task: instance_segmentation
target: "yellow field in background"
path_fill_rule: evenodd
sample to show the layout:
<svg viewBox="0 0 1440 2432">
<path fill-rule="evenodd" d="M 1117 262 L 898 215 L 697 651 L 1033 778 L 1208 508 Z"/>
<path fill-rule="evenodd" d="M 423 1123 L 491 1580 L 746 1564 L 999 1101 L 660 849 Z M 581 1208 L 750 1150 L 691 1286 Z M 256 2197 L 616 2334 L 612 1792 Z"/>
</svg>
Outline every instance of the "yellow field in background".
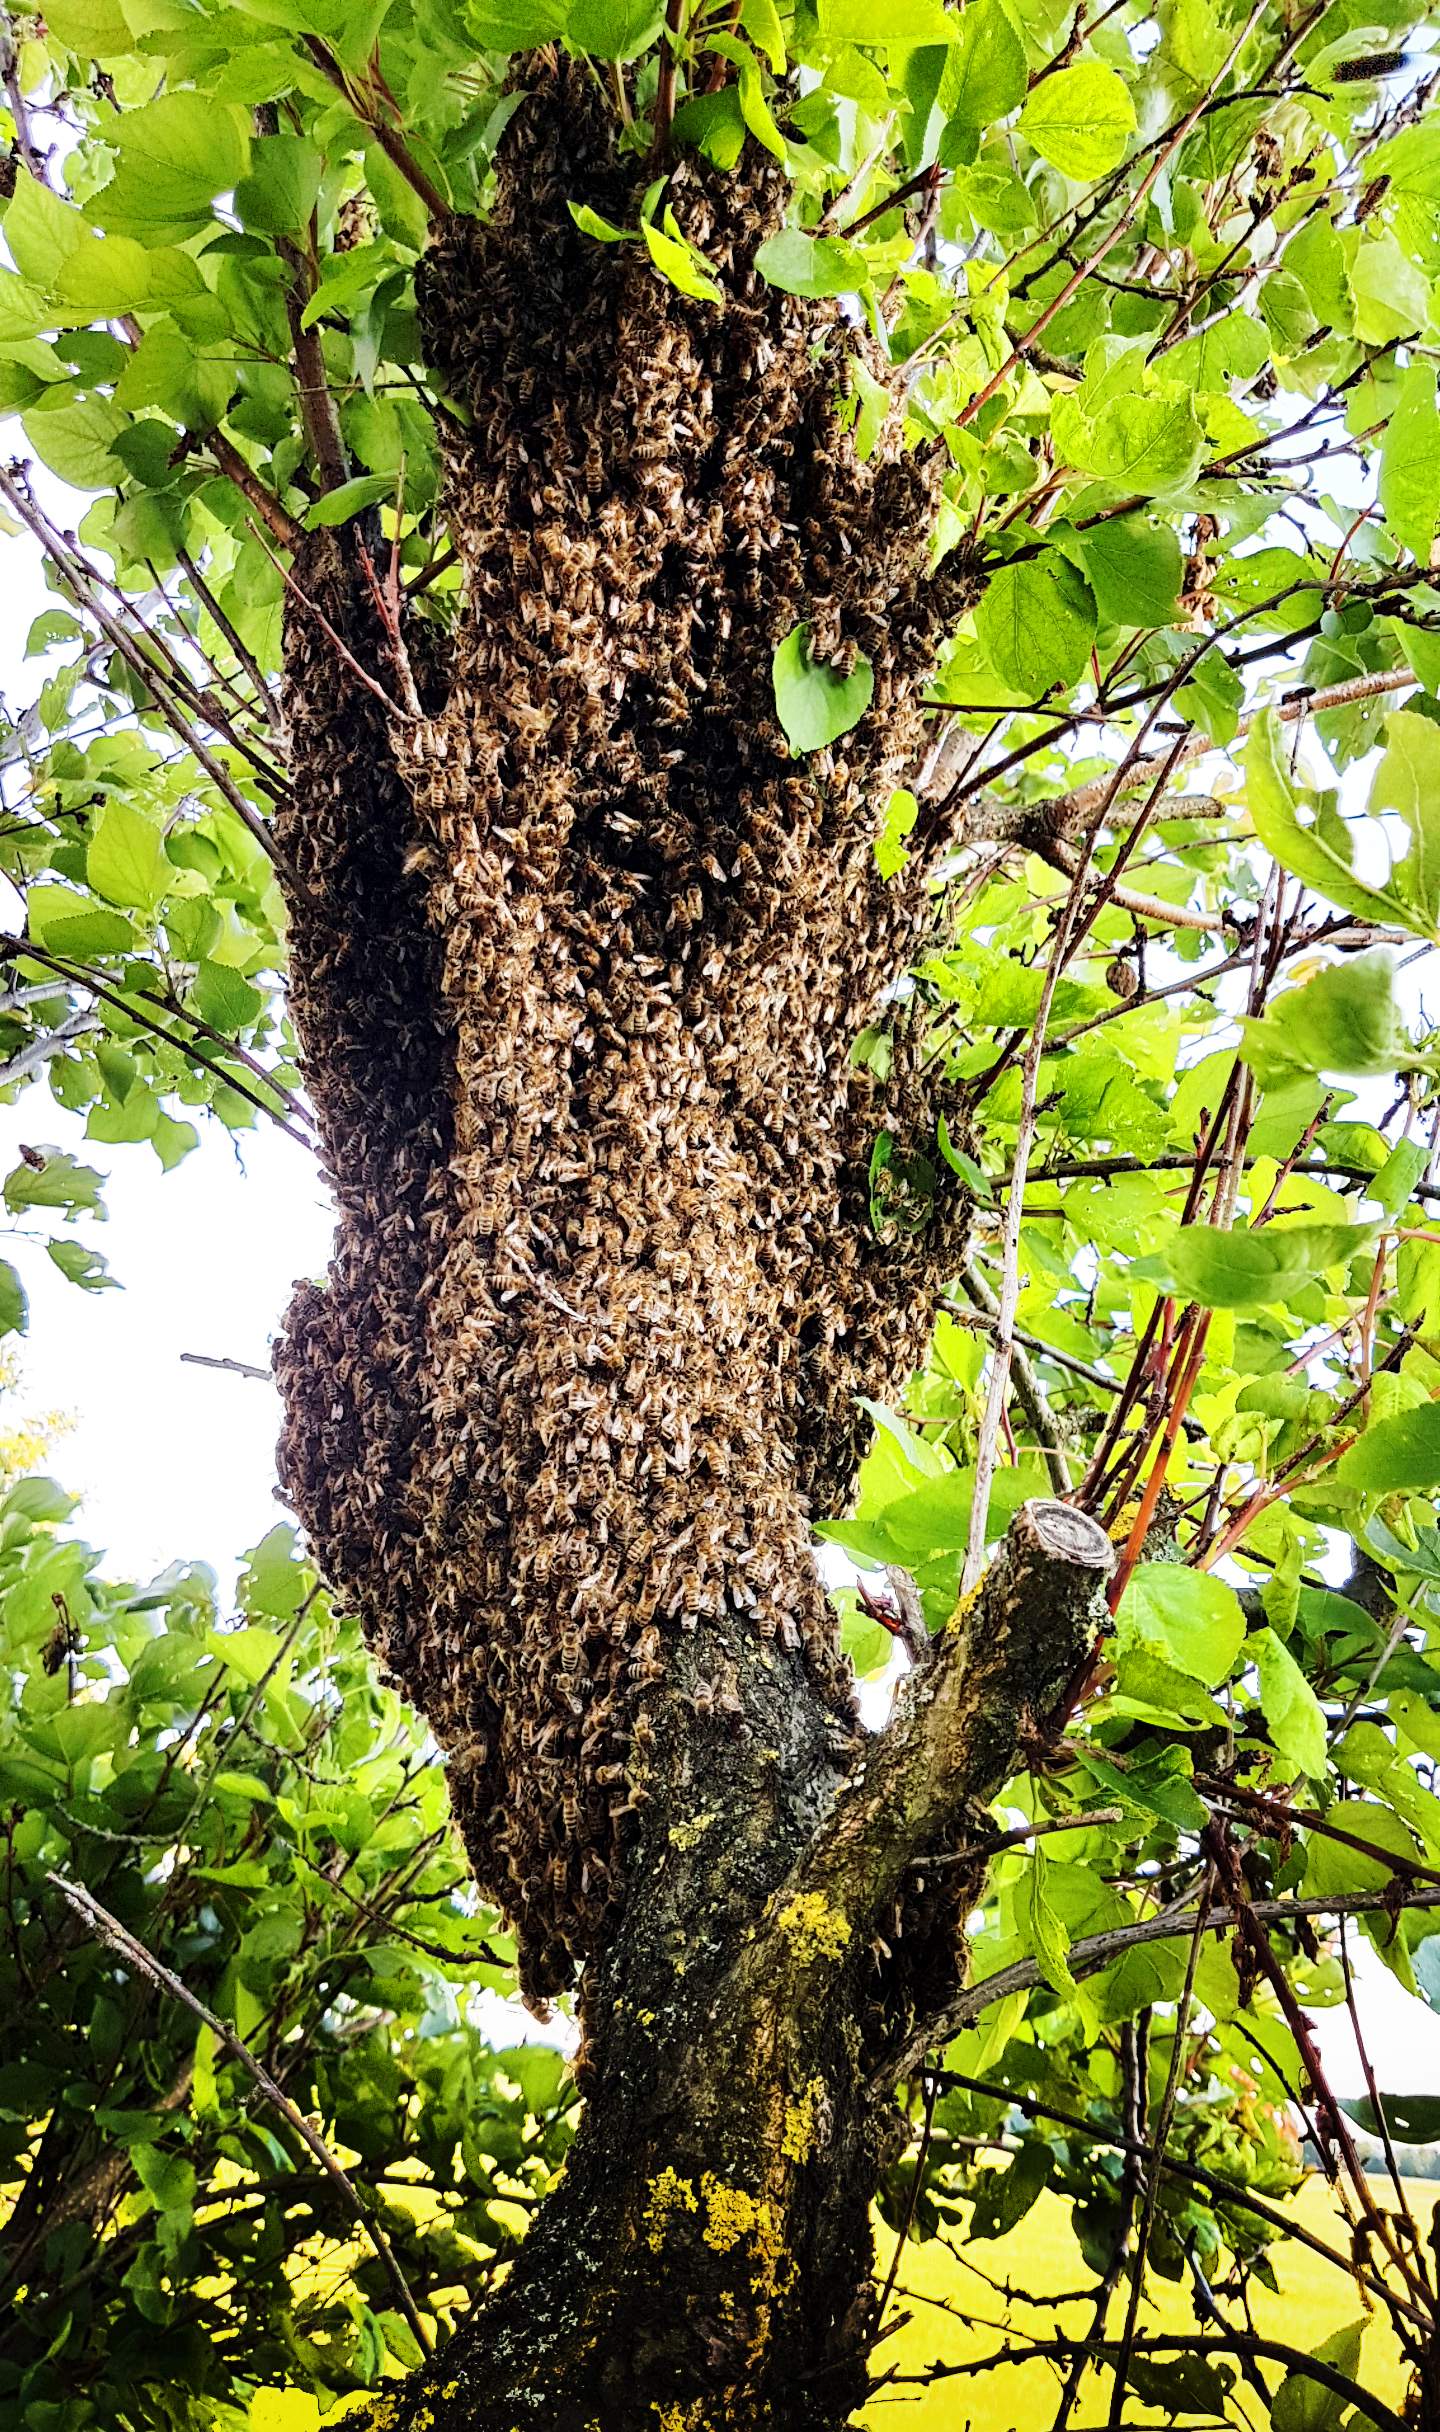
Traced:
<svg viewBox="0 0 1440 2432">
<path fill-rule="evenodd" d="M 872 2432 L 1008 2432 L 1050 2425 L 1058 2398 L 1057 2367 L 1042 2361 L 917 2389 L 898 2379 L 859 2419 Z M 981 2281 L 934 2244 L 908 2250 L 899 2277 L 913 2319 L 876 2350 L 876 2372 L 898 2362 L 900 2375 L 914 2373 L 937 2359 L 953 2364 L 981 2356 L 1000 2344 L 993 2333 L 968 2329 L 929 2300 L 998 2322 L 1001 2303 Z M 1255 2283 L 1251 2301 L 1258 2332 L 1310 2353 L 1330 2334 L 1361 2317 L 1363 2309 L 1352 2277 L 1299 2245 L 1270 2247 L 1280 2292 L 1277 2297 Z M 1036 2293 L 1082 2287 L 1087 2278 L 1070 2225 L 1068 2204 L 1048 2192 L 1009 2236 L 973 2249 L 974 2260 L 993 2282 Z M 1365 2336 L 1361 2365 L 1366 2388 L 1398 2410 L 1407 2377 L 1388 2324 L 1374 2318 Z M 1294 2203 L 1296 2217 L 1315 2234 L 1344 2251 L 1349 2237 L 1334 2199 L 1318 2174 L 1305 2184 Z M 1141 2310 L 1140 2330 L 1184 2332 L 1197 2329 L 1188 2286 L 1161 2283 L 1161 2302 Z M 1088 2329 L 1092 2308 L 1087 2303 L 1015 2310 L 1018 2326 L 1041 2338 Z M 1088 2376 L 1072 2420 L 1073 2432 L 1105 2421 L 1110 2389 L 1109 2377 Z M 1406 2190 L 1423 2238 L 1428 2234 L 1440 2182 L 1410 2182 Z M 1143 2409 L 1127 2400 L 1126 2421 L 1163 2423 L 1163 2411 Z M 1113 2305 L 1109 2334 L 1117 2337 L 1125 2319 L 1123 2293 Z M 1379 2203 L 1394 2202 L 1389 2182 L 1372 2181 Z M 1273 2390 L 1279 2368 L 1265 2364 L 1265 2377 Z"/>
<path fill-rule="evenodd" d="M 1052 2421 L 1058 2390 L 1054 2367 L 1043 2361 L 917 2388 L 898 2378 L 858 2419 L 872 2432 L 1036 2432 Z M 969 2328 L 944 2308 L 961 2308 L 973 2317 L 1000 2320 L 1000 2299 L 936 2243 L 907 2250 L 891 2312 L 910 2312 L 912 2319 L 883 2343 L 875 2356 L 876 2371 L 898 2364 L 900 2375 L 913 2374 L 937 2360 L 955 2364 L 982 2355 L 997 2343 L 992 2332 Z M 1271 2247 L 1280 2293 L 1276 2297 L 1256 2284 L 1252 2300 L 1257 2330 L 1308 2352 L 1363 2312 L 1350 2275 L 1297 2245 Z M 992 2282 L 1035 2293 L 1081 2287 L 1088 2279 L 1070 2225 L 1068 2204 L 1047 2193 L 1009 2236 L 974 2248 L 974 2260 Z M 1366 2332 L 1362 2368 L 1366 2388 L 1398 2410 L 1407 2379 L 1389 2325 L 1376 2318 Z M 318 2404 L 308 2393 L 259 2391 L 250 2410 L 251 2432 L 318 2432 Z M 1294 2205 L 1297 2218 L 1315 2234 L 1344 2249 L 1345 2227 L 1325 2182 L 1316 2175 L 1302 2189 Z M 1161 2302 L 1142 2311 L 1141 2330 L 1188 2332 L 1196 2327 L 1187 2287 L 1162 2284 Z M 1016 2309 L 1017 2325 L 1041 2337 L 1088 2327 L 1090 2304 Z M 1089 2376 L 1072 2421 L 1072 2432 L 1104 2422 L 1110 2382 Z M 1423 2237 L 1428 2234 L 1440 2182 L 1410 2182 L 1407 2191 Z M 1131 2398 L 1126 2421 L 1163 2423 L 1163 2412 L 1142 2410 Z M 877 2253 L 888 2261 L 890 2232 L 877 2225 Z M 1123 2296 L 1112 2310 L 1112 2337 L 1123 2323 Z M 1382 2205 L 1391 2191 L 1373 2181 Z M 1266 2366 L 1266 2379 L 1274 2386 L 1278 2368 Z"/>
</svg>

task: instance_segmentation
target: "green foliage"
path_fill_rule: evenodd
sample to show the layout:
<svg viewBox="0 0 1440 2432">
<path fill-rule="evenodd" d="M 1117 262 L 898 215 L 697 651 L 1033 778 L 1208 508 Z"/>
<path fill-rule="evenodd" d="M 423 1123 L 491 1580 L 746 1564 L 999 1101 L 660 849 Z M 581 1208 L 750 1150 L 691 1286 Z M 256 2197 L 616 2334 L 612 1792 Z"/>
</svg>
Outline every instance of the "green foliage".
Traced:
<svg viewBox="0 0 1440 2432">
<path fill-rule="evenodd" d="M 1181 2019 L 1189 1937 L 1084 1950 L 1200 1893 L 1222 1843 L 1254 1900 L 1388 1898 L 1362 1929 L 1401 1983 L 1440 1996 L 1419 1869 L 1440 1867 L 1440 1247 L 1435 1227 L 1436 1054 L 1400 957 L 1440 942 L 1440 450 L 1432 348 L 1440 257 L 1440 137 L 1413 95 L 1433 26 L 1423 7 L 1075 12 L 1026 0 L 837 0 L 665 14 L 654 0 L 383 0 L 360 12 L 57 0 L 22 41 L 9 118 L 65 127 L 43 180 L 16 168 L 0 285 L 0 407 L 30 457 L 89 501 L 45 520 L 46 481 L 5 494 L 47 553 L 37 703 L 5 729 L 0 868 L 25 902 L 0 1004 L 0 1090 L 46 1086 L 106 1150 L 147 1142 L 168 1169 L 208 1119 L 306 1128 L 282 994 L 286 935 L 266 829 L 287 782 L 278 679 L 286 574 L 302 531 L 354 529 L 410 588 L 409 616 L 446 630 L 461 598 L 441 480 L 443 393 L 421 355 L 414 279 L 435 210 L 490 211 L 514 54 L 552 41 L 591 61 L 634 186 L 612 219 L 577 192 L 567 242 L 621 247 L 704 318 L 753 308 L 685 236 L 669 192 L 669 140 L 723 178 L 756 146 L 784 173 L 787 216 L 758 249 L 758 279 L 867 333 L 837 370 L 835 446 L 938 467 L 937 563 L 963 545 L 978 573 L 930 690 L 944 782 L 915 770 L 873 806 L 876 863 L 899 900 L 958 780 L 975 823 L 937 874 L 933 946 L 856 1042 L 857 1086 L 926 1061 L 945 1095 L 933 1142 L 881 1127 L 849 1188 L 877 1255 L 903 1256 L 953 1175 L 973 1194 L 974 1231 L 925 1368 L 876 1425 L 855 1511 L 820 1528 L 859 1568 L 842 1626 L 861 1673 L 893 1659 L 891 1566 L 910 1574 L 933 1631 L 1023 1499 L 1065 1489 L 1099 1513 L 1122 1550 L 1114 1629 L 996 1824 L 1067 1826 L 998 1856 L 972 1937 L 976 1980 L 1022 1971 L 949 2045 L 926 2168 L 897 2163 L 882 2201 L 916 2235 L 999 2236 L 1049 2187 L 1067 2197 L 1097 2283 L 1136 2228 L 1125 2123 L 1153 2132 L 1176 2033 L 1186 2038 L 1168 2157 L 1209 2180 L 1160 2171 L 1147 2268 L 1244 2292 L 1272 2230 L 1242 2203 L 1294 2185 L 1298 2015 L 1344 1998 L 1332 1922 L 1271 1921 L 1279 1985 L 1207 1939 Z M 564 2094 L 552 2059 L 487 2053 L 467 2013 L 489 1921 L 470 1915 L 434 1765 L 280 1536 L 254 1551 L 240 1625 L 219 1629 L 204 1576 L 178 1571 L 141 1596 L 105 1583 L 31 1480 L 0 1517 L 0 1611 L 9 1640 L 0 1808 L 11 1854 L 0 1975 L 16 2041 L 0 2085 L 15 2177 L 103 2189 L 30 2255 L 0 2395 L 16 2426 L 238 2424 L 257 2380 L 344 2394 L 411 2356 L 385 2287 L 294 2140 L 187 2018 L 84 1941 L 46 1873 L 85 1881 L 255 2047 L 342 2146 L 440 2327 L 489 2274 L 564 2151 Z M 41 1247 L 80 1290 L 110 1280 L 75 1223 L 103 1216 L 98 1171 L 40 1148 L 4 1181 L 18 1265 L 0 1267 L 0 1331 L 26 1326 L 25 1259 Z M 803 621 L 775 649 L 774 710 L 791 752 L 821 755 L 875 711 L 866 657 L 814 660 Z M 1128 2376 L 1147 2409 L 1226 2418 L 1252 2397 L 1228 2363 L 1135 2357 Z M 999 1467 L 986 1416 L 995 1301 L 1013 1283 L 1019 1335 Z M 1338 2421 L 1321 2386 L 1293 2373 L 1271 2393 L 1277 2425 Z M 1066 948 L 1032 1071 L 1024 1056 L 1060 935 Z M 1402 2137 L 1433 2115 L 1386 2105 Z M 1009 1274 L 1000 1224 L 1021 1192 Z"/>
<path fill-rule="evenodd" d="M 354 1625 L 337 1621 L 283 1526 L 251 1551 L 234 1620 L 221 1621 L 209 1570 L 175 1566 L 141 1591 L 103 1578 L 92 1550 L 62 1528 L 71 1501 L 45 1479 L 25 1478 L 0 1505 L 0 1832 L 4 1846 L 0 1986 L 7 2027 L 0 2083 L 0 2183 L 8 2200 L 0 2240 L 0 2422 L 7 2426 L 243 2426 L 255 2387 L 310 2389 L 328 2406 L 419 2357 L 388 2280 L 339 2192 L 240 2065 L 190 2011 L 95 1943 L 53 1884 L 56 1873 L 86 1887 L 234 2032 L 343 2157 L 360 2201 L 380 2220 L 432 2335 L 441 2340 L 498 2267 L 562 2160 L 571 2129 L 560 2057 L 544 2047 L 493 2051 L 474 2020 L 477 1991 L 513 1983 L 491 1918 L 477 1908 L 448 1825 L 443 1773 L 414 1717 L 377 1684 Z"/>
</svg>

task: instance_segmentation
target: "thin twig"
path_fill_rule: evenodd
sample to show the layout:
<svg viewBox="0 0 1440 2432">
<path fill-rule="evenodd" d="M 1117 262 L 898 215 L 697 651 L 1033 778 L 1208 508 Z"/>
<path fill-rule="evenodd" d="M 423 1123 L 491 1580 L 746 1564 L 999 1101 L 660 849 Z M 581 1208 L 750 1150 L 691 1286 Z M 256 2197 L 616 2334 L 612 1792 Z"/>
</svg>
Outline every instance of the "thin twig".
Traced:
<svg viewBox="0 0 1440 2432">
<path fill-rule="evenodd" d="M 1022 1062 L 1021 1107 L 1012 1162 L 1012 1188 L 1006 1208 L 1002 1238 L 1002 1273 L 996 1313 L 996 1336 L 986 1403 L 976 1443 L 973 1494 L 966 1551 L 960 1584 L 962 1596 L 974 1588 L 984 1567 L 989 1496 L 1014 1351 L 1014 1327 L 1019 1295 L 1020 1240 L 1026 1170 L 1037 1127 L 1038 1083 L 1046 1032 L 1055 991 L 1064 968 L 1093 851 L 1093 831 L 1082 862 L 1072 882 L 1052 934 L 1038 1009 Z"/>
<path fill-rule="evenodd" d="M 125 661 L 153 694 L 169 725 L 194 756 L 256 843 L 297 892 L 306 892 L 269 829 L 236 786 L 228 770 L 218 760 L 168 690 L 161 672 L 145 659 L 126 623 L 112 615 L 98 594 L 86 566 L 31 498 L 27 487 L 0 468 L 0 491 L 9 501 Z"/>
<path fill-rule="evenodd" d="M 369 692 L 382 704 L 388 715 L 402 722 L 408 722 L 412 715 L 373 678 L 354 655 L 324 613 L 302 588 L 269 545 L 252 519 L 247 518 L 250 530 L 280 574 L 286 587 L 317 624 L 345 664 Z"/>
<path fill-rule="evenodd" d="M 1123 1821 L 1123 1809 L 1116 1807 L 1106 1808 L 1030 1823 L 1014 1828 L 964 1849 L 910 1861 L 911 1870 L 927 1873 L 951 1866 L 972 1864 L 979 1858 L 992 1856 L 1007 1849 L 1050 1834 L 1073 1831 Z"/>
<path fill-rule="evenodd" d="M 902 2252 L 909 2235 L 928 2159 L 939 2083 L 938 2077 L 932 2072 L 927 2087 L 922 2136 L 903 2218 L 896 2239 L 888 2274 L 875 2316 L 875 2339 L 879 2336 L 886 2309 L 894 2289 Z"/>
<path fill-rule="evenodd" d="M 181 1363 L 236 1374 L 245 1378 L 274 1384 L 275 1379 L 272 1370 L 247 1364 L 230 1358 L 182 1352 L 179 1356 Z"/>
<path fill-rule="evenodd" d="M 203 2021 L 221 2046 L 247 2070 L 264 2096 L 288 2123 L 340 2191 L 383 2266 L 399 2308 L 426 2356 L 433 2353 L 433 2342 L 384 2233 L 322 2136 L 267 2072 L 246 2044 L 110 1914 L 88 1890 L 50 1869 L 46 1878 L 101 1941 Z"/>
<path fill-rule="evenodd" d="M 1133 2342 L 1134 2352 L 1155 2353 L 1178 2351 L 1190 2356 L 1225 2353 L 1284 2363 L 1288 2371 L 1323 2386 L 1386 2432 L 1408 2432 L 1403 2419 L 1367 2390 L 1331 2366 L 1288 2344 L 1247 2332 L 1149 2334 Z M 1110 2361 L 1117 2352 L 1114 2343 L 1090 2343 L 1059 2337 L 1002 2349 L 996 2356 L 951 2364 L 937 2364 L 920 2373 L 895 2375 L 896 2382 L 930 2384 L 939 2379 L 967 2377 L 1005 2363 L 1020 2365 L 1035 2358 L 1071 2358 L 1077 2346 L 1084 2345 L 1092 2362 Z"/>
<path fill-rule="evenodd" d="M 1131 2283 L 1122 2340 L 1112 2388 L 1109 2422 L 1112 2429 L 1121 2423 L 1127 2374 L 1134 2346 L 1160 2184 L 1159 2164 L 1167 2146 L 1179 2086 L 1181 2065 L 1196 1974 L 1214 1882 L 1214 1865 L 1208 1867 L 1202 1888 L 1181 1997 L 1174 2016 L 1172 2047 L 1167 2077 L 1152 2144 L 1153 2164 L 1145 2170 L 1145 2191 L 1140 2230 L 1132 2267 Z"/>
</svg>

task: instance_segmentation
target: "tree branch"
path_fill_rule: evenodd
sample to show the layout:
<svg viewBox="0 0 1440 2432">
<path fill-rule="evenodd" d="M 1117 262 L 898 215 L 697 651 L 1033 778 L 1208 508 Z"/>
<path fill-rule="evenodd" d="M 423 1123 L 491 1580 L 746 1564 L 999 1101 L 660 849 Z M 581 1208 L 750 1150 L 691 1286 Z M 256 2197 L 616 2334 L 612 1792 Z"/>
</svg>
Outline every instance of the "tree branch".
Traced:
<svg viewBox="0 0 1440 2432">
<path fill-rule="evenodd" d="M 776 1901 L 817 1894 L 856 1931 L 869 1931 L 913 1859 L 952 1836 L 970 1808 L 992 1799 L 1011 1771 L 1025 1720 L 1050 1708 L 1105 1618 L 1104 1590 L 1115 1550 L 1098 1524 L 1061 1502 L 1036 1499 L 1022 1505 L 978 1590 L 961 1604 L 937 1643 L 934 1661 L 901 1684 L 891 1726 L 877 1738 L 812 1849 Z M 920 2052 L 933 2039 L 921 2028 Z"/>
<path fill-rule="evenodd" d="M 320 2134 L 262 2066 L 245 2043 L 115 1919 L 88 1890 L 51 1870 L 46 1878 L 97 1936 L 127 1963 L 188 2008 L 207 2025 L 219 2044 L 247 2070 L 264 2096 L 283 2117 L 339 2189 L 385 2270 L 398 2306 L 427 2357 L 434 2346 L 383 2230 L 361 2201 L 359 2194 Z"/>
<path fill-rule="evenodd" d="M 207 443 L 220 469 L 252 504 L 280 546 L 294 549 L 304 537 L 304 527 L 294 518 L 249 465 L 238 449 L 217 428 L 207 435 Z"/>
<path fill-rule="evenodd" d="M 977 2019 L 986 2008 L 1015 1992 L 1032 1990 L 1045 1980 L 1036 1959 L 1020 1960 L 958 1993 L 938 2017 L 919 2024 L 895 2063 L 888 2057 L 875 2089 L 890 2086 L 914 2068 L 930 2046 L 947 2042 Z M 1440 1887 L 1398 1892 L 1393 1884 L 1388 1890 L 1251 1903 L 1249 1914 L 1266 1925 L 1325 1915 L 1391 1912 L 1397 1907 L 1429 1909 L 1440 1906 Z M 1197 1911 L 1168 1912 L 1074 1942 L 1066 1955 L 1071 1974 L 1078 1982 L 1100 1972 L 1125 1952 L 1148 1943 L 1192 1935 Z M 1239 1913 L 1232 1908 L 1214 1907 L 1206 1918 L 1206 1931 L 1219 1934 L 1235 1926 Z"/>
<path fill-rule="evenodd" d="M 1062 1435 L 1041 1383 L 1023 1347 L 1021 1335 L 1012 1327 L 1011 1364 L 1018 1398 L 1042 1447 L 1051 1483 L 1060 1497 L 1067 1496 L 1073 1483 Z M 999 1326 L 1000 1313 L 998 1300 L 967 1253 L 959 1274 L 963 1289 L 978 1311 Z"/>
<path fill-rule="evenodd" d="M 1051 842 L 1082 829 L 1111 793 L 1133 793 L 1153 784 L 1166 765 L 1164 757 L 1135 762 L 1117 784 L 1113 773 L 1104 774 L 1063 795 L 1023 806 L 1008 804 L 984 794 L 965 825 L 965 842 L 1028 842 L 1043 835 Z M 1409 667 L 1359 677 L 1279 704 L 1274 713 L 1280 723 L 1291 723 L 1394 690 L 1417 687 L 1417 679 Z M 1210 753 L 1223 749 L 1194 728 L 1169 763 L 1174 773 Z M 1257 712 L 1251 711 L 1241 717 L 1236 733 L 1247 734 Z M 1182 816 L 1209 815 L 1187 807 Z"/>
<path fill-rule="evenodd" d="M 1407 2432 L 1402 2419 L 1364 2388 L 1330 2366 L 1289 2345 L 1246 2332 L 1228 2331 L 1221 2333 L 1159 2334 L 1136 2339 L 1132 2347 L 1139 2353 L 1179 2352 L 1185 2354 L 1227 2353 L 1274 2361 L 1330 2390 L 1386 2432 Z M 1007 2348 L 992 2357 L 932 2367 L 924 2373 L 895 2376 L 896 2382 L 932 2384 L 937 2379 L 965 2377 L 1008 2362 L 1018 2366 L 1036 2358 L 1069 2359 L 1081 2345 L 1092 2363 L 1113 2362 L 1119 2353 L 1116 2343 L 1093 2343 L 1061 2338 L 1026 2344 L 1012 2351 Z"/>
<path fill-rule="evenodd" d="M 375 105 L 373 97 L 356 87 L 326 44 L 314 35 L 304 35 L 305 46 L 321 73 L 334 85 L 380 145 L 395 168 L 424 203 L 432 219 L 443 219 L 449 216 L 450 205 L 412 155 L 401 134 Z"/>
</svg>

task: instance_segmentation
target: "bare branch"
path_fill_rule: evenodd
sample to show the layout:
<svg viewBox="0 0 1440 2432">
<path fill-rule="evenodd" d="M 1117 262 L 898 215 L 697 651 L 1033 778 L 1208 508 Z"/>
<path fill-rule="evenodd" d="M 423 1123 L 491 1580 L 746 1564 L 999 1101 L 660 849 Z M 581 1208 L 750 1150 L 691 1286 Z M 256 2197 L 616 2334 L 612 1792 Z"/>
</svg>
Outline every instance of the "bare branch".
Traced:
<svg viewBox="0 0 1440 2432">
<path fill-rule="evenodd" d="M 1151 785 L 1167 763 L 1159 757 L 1134 763 L 1117 786 L 1113 774 L 1103 775 L 1061 796 L 1026 806 L 1010 806 L 985 796 L 966 824 L 966 841 L 997 841 L 1013 828 L 1013 841 L 1024 842 L 1044 831 L 1051 839 L 1081 830 L 1112 793 L 1133 793 Z M 1362 676 L 1279 704 L 1274 714 L 1281 723 L 1291 723 L 1391 691 L 1416 687 L 1417 679 L 1409 667 Z M 1206 735 L 1193 728 L 1173 756 L 1166 755 L 1173 773 L 1220 748 Z M 1238 732 L 1247 734 L 1258 712 L 1250 711 L 1240 718 Z M 1167 807 L 1164 816 L 1195 816 L 1194 811 L 1172 812 Z"/>
<path fill-rule="evenodd" d="M 384 2268 L 397 2304 L 425 2354 L 434 2353 L 432 2341 L 383 2230 L 365 2205 L 325 2140 L 258 2061 L 247 2045 L 85 1889 L 52 1870 L 46 1877 L 95 1935 L 130 1965 L 201 2018 L 221 2046 L 247 2070 L 268 2102 L 281 2114 L 340 2191 Z"/>
<path fill-rule="evenodd" d="M 1287 2369 L 1326 2388 L 1386 2432 L 1406 2432 L 1405 2422 L 1379 2399 L 1333 2367 L 1290 2345 L 1252 2333 L 1228 2330 L 1222 2333 L 1155 2334 L 1133 2340 L 1133 2350 L 1140 2353 L 1180 2352 L 1186 2355 L 1225 2353 L 1283 2363 Z M 950 2365 L 938 2364 L 921 2373 L 892 2376 L 896 2383 L 920 2383 L 927 2386 L 937 2380 L 970 2376 L 1007 2362 L 1019 2365 L 1035 2358 L 1069 2359 L 1082 2345 L 1092 2362 L 1114 2362 L 1121 2355 L 1117 2344 L 1061 2338 L 1003 2348 L 999 2354 Z"/>
<path fill-rule="evenodd" d="M 781 1899 L 817 1891 L 855 1927 L 880 1913 L 914 1857 L 963 1833 L 967 1815 L 994 1795 L 1012 1768 L 1025 1717 L 1042 1715 L 1053 1703 L 1104 1616 L 1104 1589 L 1115 1551 L 1100 1526 L 1062 1502 L 1036 1499 L 1022 1505 L 977 1593 L 963 1601 L 936 1646 L 934 1661 L 902 1683 L 890 1727 L 872 1743 L 857 1774 Z"/>
<path fill-rule="evenodd" d="M 179 1354 L 180 1362 L 214 1370 L 228 1372 L 245 1378 L 274 1384 L 275 1379 L 272 1371 L 229 1358 L 190 1353 Z"/>
<path fill-rule="evenodd" d="M 1032 1990 L 1045 1980 L 1034 1958 L 1016 1962 L 962 1991 L 937 2017 L 918 2025 L 895 2065 L 888 2058 L 879 2083 L 889 2086 L 915 2066 L 931 2046 L 945 2043 L 975 2021 L 986 2008 L 1015 1992 Z M 1249 1914 L 1263 1924 L 1282 1924 L 1295 1919 L 1346 1914 L 1390 1912 L 1396 1907 L 1427 1909 L 1440 1906 L 1440 1888 L 1397 1889 L 1392 1885 L 1388 1890 L 1252 1903 Z M 1193 1934 L 1197 1910 L 1187 1907 L 1074 1941 L 1067 1954 L 1067 1965 L 1077 1982 L 1098 1973 L 1131 1948 Z M 1206 1930 L 1219 1934 L 1236 1926 L 1238 1911 L 1215 1906 L 1206 1917 Z"/>
</svg>

